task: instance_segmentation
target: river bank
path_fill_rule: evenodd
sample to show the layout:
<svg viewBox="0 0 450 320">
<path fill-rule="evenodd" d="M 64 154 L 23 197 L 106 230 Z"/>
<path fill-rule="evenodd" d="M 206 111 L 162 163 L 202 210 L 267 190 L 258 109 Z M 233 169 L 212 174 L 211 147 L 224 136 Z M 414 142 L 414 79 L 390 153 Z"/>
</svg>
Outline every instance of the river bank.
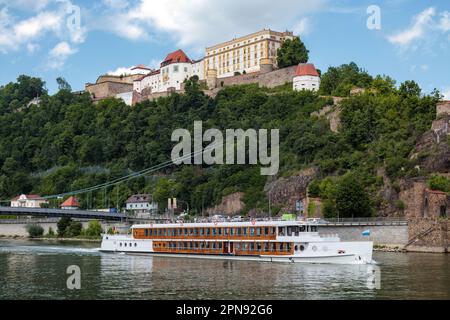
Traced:
<svg viewBox="0 0 450 320">
<path fill-rule="evenodd" d="M 15 236 L 4 235 L 0 235 L 0 239 L 9 240 L 23 240 L 44 241 L 48 241 L 69 242 L 86 242 L 101 243 L 102 239 L 101 238 L 97 239 L 87 238 L 69 238 L 47 237 L 41 237 L 31 238 L 33 237 L 14 235 Z"/>
</svg>

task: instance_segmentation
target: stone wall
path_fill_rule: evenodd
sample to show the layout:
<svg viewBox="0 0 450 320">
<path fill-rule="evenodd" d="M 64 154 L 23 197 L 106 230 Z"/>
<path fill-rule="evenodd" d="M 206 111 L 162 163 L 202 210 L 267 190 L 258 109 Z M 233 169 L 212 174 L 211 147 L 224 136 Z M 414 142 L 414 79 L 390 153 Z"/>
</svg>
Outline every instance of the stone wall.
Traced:
<svg viewBox="0 0 450 320">
<path fill-rule="evenodd" d="M 88 85 L 86 87 L 86 91 L 88 91 L 95 102 L 96 101 L 110 97 L 114 97 L 118 94 L 133 91 L 133 85 L 131 84 L 115 82 L 101 82 L 103 83 Z"/>
<path fill-rule="evenodd" d="M 12 224 L 0 223 L 0 236 L 4 236 L 11 237 L 15 236 L 22 237 L 27 237 L 28 235 L 26 228 L 27 224 L 31 224 L 36 223 L 31 220 L 29 223 L 16 223 Z M 44 234 L 48 233 L 50 226 L 56 234 L 57 230 L 57 222 L 47 222 L 41 223 L 37 222 L 36 224 L 42 226 L 44 230 Z M 123 225 L 116 222 L 101 222 L 103 228 L 108 229 L 110 226 Z M 86 221 L 82 221 L 83 228 L 87 228 L 89 222 Z"/>
<path fill-rule="evenodd" d="M 408 226 L 404 225 L 402 226 L 328 226 L 324 225 L 319 227 L 319 232 L 321 235 L 332 234 L 338 234 L 342 241 L 364 241 L 371 240 L 376 245 L 398 246 L 402 248 L 408 243 Z M 362 233 L 367 230 L 370 230 L 370 237 L 363 237 Z"/>
<path fill-rule="evenodd" d="M 438 103 L 436 107 L 436 111 L 437 117 L 441 116 L 442 115 L 450 115 L 450 101 L 443 101 L 439 103 Z"/>
<path fill-rule="evenodd" d="M 410 242 L 406 249 L 409 251 L 432 252 L 449 252 L 450 236 L 450 220 L 445 220 L 437 219 L 433 217 L 425 217 L 427 218 L 412 219 L 408 221 L 408 230 Z"/>
</svg>

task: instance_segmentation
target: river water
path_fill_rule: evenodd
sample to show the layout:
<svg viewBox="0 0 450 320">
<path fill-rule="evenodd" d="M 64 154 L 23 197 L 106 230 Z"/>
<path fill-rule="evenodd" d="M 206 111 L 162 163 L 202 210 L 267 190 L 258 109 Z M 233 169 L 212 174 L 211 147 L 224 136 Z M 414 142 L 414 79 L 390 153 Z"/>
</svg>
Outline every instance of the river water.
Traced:
<svg viewBox="0 0 450 320">
<path fill-rule="evenodd" d="M 380 263 L 379 268 L 364 266 L 289 264 L 218 260 L 173 258 L 111 254 L 100 253 L 97 248 L 100 244 L 88 243 L 66 243 L 20 240 L 0 240 L 0 299 L 276 299 L 450 299 L 450 255 L 407 253 L 393 253 L 375 252 L 374 259 Z M 69 276 L 66 272 L 68 267 L 73 265 L 79 266 L 81 271 L 81 290 L 69 290 L 66 283 Z"/>
</svg>

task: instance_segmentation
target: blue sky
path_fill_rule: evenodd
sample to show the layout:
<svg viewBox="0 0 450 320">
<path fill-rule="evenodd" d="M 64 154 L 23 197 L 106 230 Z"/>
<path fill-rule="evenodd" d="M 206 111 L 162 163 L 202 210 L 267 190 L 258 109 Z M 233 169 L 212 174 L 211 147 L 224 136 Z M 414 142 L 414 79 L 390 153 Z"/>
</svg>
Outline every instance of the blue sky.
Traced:
<svg viewBox="0 0 450 320">
<path fill-rule="evenodd" d="M 50 93 L 57 91 L 56 78 L 62 76 L 72 85 L 73 90 L 83 90 L 85 82 L 94 82 L 99 74 L 125 69 L 138 64 L 144 64 L 154 67 L 171 51 L 182 48 L 194 59 L 202 57 L 205 47 L 265 28 L 281 31 L 292 30 L 301 37 L 310 51 L 310 61 L 323 71 L 330 67 L 353 61 L 373 74 L 386 74 L 400 82 L 411 79 L 420 83 L 425 93 L 437 88 L 450 100 L 450 1 L 446 0 L 369 0 L 277 0 L 218 1 L 214 0 L 104 0 L 95 2 L 83 0 L 0 0 L 0 85 L 13 81 L 21 74 L 37 76 L 45 80 Z M 381 29 L 369 29 L 366 24 L 369 17 L 367 10 L 372 4 L 380 7 Z"/>
</svg>

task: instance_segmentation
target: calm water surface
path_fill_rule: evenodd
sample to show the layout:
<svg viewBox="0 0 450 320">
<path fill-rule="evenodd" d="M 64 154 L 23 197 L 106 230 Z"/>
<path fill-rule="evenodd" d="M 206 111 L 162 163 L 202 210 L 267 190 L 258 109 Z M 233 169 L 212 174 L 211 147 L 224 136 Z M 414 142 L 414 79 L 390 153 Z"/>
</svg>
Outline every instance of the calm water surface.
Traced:
<svg viewBox="0 0 450 320">
<path fill-rule="evenodd" d="M 450 299 L 450 255 L 404 253 L 375 253 L 374 257 L 381 265 L 381 286 L 380 290 L 367 288 L 368 266 L 311 265 L 303 264 L 279 264 L 254 262 L 133 256 L 101 253 L 97 251 L 98 244 L 86 243 L 65 243 L 19 240 L 0 240 L 0 299 Z M 71 265 L 78 265 L 81 269 L 81 290 L 68 290 L 66 284 L 67 279 L 66 268 Z"/>
</svg>

